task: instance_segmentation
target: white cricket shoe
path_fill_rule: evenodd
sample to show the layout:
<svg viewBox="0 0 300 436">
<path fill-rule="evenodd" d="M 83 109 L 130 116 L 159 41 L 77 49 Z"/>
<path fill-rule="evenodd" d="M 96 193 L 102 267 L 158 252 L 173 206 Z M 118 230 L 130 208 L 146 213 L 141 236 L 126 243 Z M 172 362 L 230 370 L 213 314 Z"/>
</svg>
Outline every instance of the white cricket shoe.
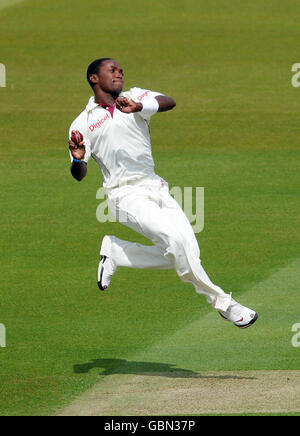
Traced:
<svg viewBox="0 0 300 436">
<path fill-rule="evenodd" d="M 258 315 L 255 311 L 243 306 L 237 302 L 232 298 L 229 308 L 225 311 L 219 311 L 220 315 L 225 319 L 234 323 L 237 327 L 242 328 L 246 328 L 250 326 L 258 319 Z"/>
<path fill-rule="evenodd" d="M 118 269 L 117 268 L 112 259 L 106 256 L 102 256 L 98 267 L 98 286 L 101 291 L 103 291 L 107 289 L 110 284 L 112 277 L 116 271 Z"/>
</svg>

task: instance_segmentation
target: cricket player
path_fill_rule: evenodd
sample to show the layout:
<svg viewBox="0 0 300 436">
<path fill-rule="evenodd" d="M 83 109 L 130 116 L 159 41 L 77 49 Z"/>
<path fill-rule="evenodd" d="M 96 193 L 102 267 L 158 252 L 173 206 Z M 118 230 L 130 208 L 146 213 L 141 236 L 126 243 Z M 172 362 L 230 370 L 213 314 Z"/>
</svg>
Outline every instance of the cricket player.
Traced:
<svg viewBox="0 0 300 436">
<path fill-rule="evenodd" d="M 241 305 L 219 287 L 213 284 L 201 265 L 200 250 L 190 222 L 179 205 L 170 194 L 167 182 L 155 173 L 150 140 L 149 125 L 151 117 L 157 113 L 171 110 L 177 105 L 173 99 L 161 93 L 135 87 L 123 93 L 124 73 L 118 62 L 110 58 L 101 58 L 91 63 L 87 71 L 87 79 L 94 93 L 84 110 L 71 125 L 69 133 L 69 148 L 72 162 L 71 175 L 80 182 L 87 174 L 87 165 L 91 157 L 97 162 L 102 173 L 106 190 L 108 206 L 118 221 L 148 238 L 154 245 L 148 246 L 121 240 L 114 236 L 105 236 L 102 242 L 98 272 L 98 286 L 102 291 L 108 288 L 114 275 L 119 267 L 126 267 L 144 269 L 175 269 L 182 281 L 192 283 L 197 293 L 204 294 L 209 304 L 220 313 L 222 317 L 240 328 L 246 328 L 255 322 L 259 315 L 255 311 Z"/>
</svg>

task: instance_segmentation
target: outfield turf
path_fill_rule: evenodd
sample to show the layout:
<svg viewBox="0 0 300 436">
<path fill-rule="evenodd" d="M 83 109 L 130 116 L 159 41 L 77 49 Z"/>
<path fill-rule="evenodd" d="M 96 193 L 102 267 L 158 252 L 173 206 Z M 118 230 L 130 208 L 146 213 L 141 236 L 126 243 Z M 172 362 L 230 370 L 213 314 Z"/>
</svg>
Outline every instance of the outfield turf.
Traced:
<svg viewBox="0 0 300 436">
<path fill-rule="evenodd" d="M 297 18 L 300 8 L 297 1 L 223 0 L 161 0 L 157 2 L 142 0 L 124 0 L 113 5 L 111 1 L 47 0 L 25 0 L 7 8 L 8 1 L 0 0 L 0 63 L 6 64 L 7 88 L 0 88 L 1 199 L 1 254 L 0 320 L 7 328 L 7 348 L 0 348 L 0 415 L 52 415 L 98 383 L 115 374 L 149 374 L 150 383 L 156 373 L 219 371 L 295 371 L 299 369 L 300 349 L 291 345 L 293 323 L 300 323 L 300 261 L 299 188 L 300 184 L 299 115 L 300 88 L 291 87 L 292 65 L 300 61 L 298 42 L 300 30 Z M 190 285 L 181 283 L 173 271 L 119 270 L 108 293 L 98 293 L 96 274 L 101 239 L 106 234 L 145 243 L 143 238 L 119 224 L 99 224 L 96 219 L 96 191 L 101 185 L 101 176 L 95 162 L 89 164 L 88 177 L 80 184 L 70 177 L 67 138 L 68 126 L 86 104 L 91 92 L 85 81 L 85 70 L 90 61 L 103 56 L 115 57 L 125 70 L 125 89 L 138 86 L 163 92 L 176 100 L 177 106 L 172 112 L 153 116 L 151 131 L 156 170 L 172 186 L 205 187 L 205 230 L 198 236 L 204 267 L 214 281 L 243 303 L 257 309 L 260 316 L 256 324 L 243 332 L 220 319 Z M 300 396 L 284 413 L 300 412 Z"/>
</svg>

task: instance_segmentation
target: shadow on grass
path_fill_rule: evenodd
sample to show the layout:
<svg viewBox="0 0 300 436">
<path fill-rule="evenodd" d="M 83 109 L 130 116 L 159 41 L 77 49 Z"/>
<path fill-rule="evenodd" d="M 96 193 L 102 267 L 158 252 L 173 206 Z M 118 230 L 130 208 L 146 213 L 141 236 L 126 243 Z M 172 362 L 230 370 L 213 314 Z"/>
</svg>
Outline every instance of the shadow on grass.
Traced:
<svg viewBox="0 0 300 436">
<path fill-rule="evenodd" d="M 250 380 L 257 379 L 254 377 L 241 376 L 232 374 L 214 375 L 205 375 L 189 370 L 175 367 L 175 364 L 169 364 L 153 362 L 128 361 L 124 359 L 97 359 L 90 362 L 82 364 L 74 364 L 74 374 L 84 374 L 95 368 L 101 368 L 102 370 L 100 374 L 106 376 L 114 374 L 131 374 L 147 376 L 159 376 L 173 378 L 192 378 L 215 379 L 246 379 Z"/>
</svg>

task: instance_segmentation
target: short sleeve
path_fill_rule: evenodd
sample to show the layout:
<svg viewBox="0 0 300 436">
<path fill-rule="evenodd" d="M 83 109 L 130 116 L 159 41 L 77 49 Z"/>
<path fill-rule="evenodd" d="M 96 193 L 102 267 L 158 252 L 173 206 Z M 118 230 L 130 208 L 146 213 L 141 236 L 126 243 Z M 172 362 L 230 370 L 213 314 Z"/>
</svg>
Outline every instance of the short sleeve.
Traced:
<svg viewBox="0 0 300 436">
<path fill-rule="evenodd" d="M 69 139 L 71 139 L 72 131 L 77 130 L 82 134 L 86 151 L 85 154 L 83 161 L 87 163 L 88 163 L 89 160 L 91 156 L 91 144 L 90 140 L 88 136 L 87 128 L 80 119 L 76 119 L 71 125 L 69 131 Z M 71 162 L 73 158 L 71 153 L 69 150 Z"/>
<path fill-rule="evenodd" d="M 130 96 L 135 102 L 139 102 L 143 103 L 147 98 L 155 98 L 156 96 L 163 95 L 162 93 L 149 90 L 140 88 L 132 88 L 130 91 Z M 151 116 L 143 116 L 143 117 L 146 121 L 150 121 Z"/>
</svg>

